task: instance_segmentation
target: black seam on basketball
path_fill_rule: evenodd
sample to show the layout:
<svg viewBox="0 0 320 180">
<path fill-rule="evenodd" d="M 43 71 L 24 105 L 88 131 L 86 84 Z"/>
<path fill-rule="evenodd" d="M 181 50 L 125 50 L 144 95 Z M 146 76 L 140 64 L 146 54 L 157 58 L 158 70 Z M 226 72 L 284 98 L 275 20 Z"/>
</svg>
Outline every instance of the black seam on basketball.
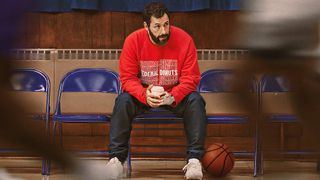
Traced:
<svg viewBox="0 0 320 180">
<path fill-rule="evenodd" d="M 224 148 L 222 146 L 222 150 L 223 148 L 225 152 L 226 151 L 227 153 L 227 151 L 229 148 L 230 147 Z"/>
<path fill-rule="evenodd" d="M 234 166 L 235 162 L 233 159 L 233 157 L 232 159 L 230 154 L 232 154 L 232 152 L 229 152 L 227 156 L 229 157 L 232 163 L 232 166 Z"/>
<path fill-rule="evenodd" d="M 223 151 L 219 153 L 209 164 L 205 169 L 206 171 L 210 166 L 221 154 L 225 152 L 226 151 Z"/>
<path fill-rule="evenodd" d="M 217 150 L 221 148 L 224 149 L 221 147 L 217 147 L 219 148 L 207 150 L 204 152 L 209 152 Z"/>
<path fill-rule="evenodd" d="M 211 149 L 208 151 L 207 150 L 204 152 L 209 152 L 215 150 L 219 149 L 219 148 L 223 148 L 224 145 L 221 146 L 217 143 L 212 144 L 217 146 L 219 147 L 216 149 Z"/>
<path fill-rule="evenodd" d="M 227 155 L 225 157 L 224 161 L 223 166 L 219 174 L 219 176 L 223 176 L 222 175 L 224 171 L 225 166 L 227 157 L 229 156 L 229 153 L 227 153 Z"/>
<path fill-rule="evenodd" d="M 230 148 L 228 147 L 225 149 L 222 147 L 219 148 L 217 149 L 213 149 L 205 152 L 209 152 L 220 149 L 221 148 L 223 149 L 223 151 L 228 153 L 228 151 L 226 151 Z"/>
<path fill-rule="evenodd" d="M 214 145 L 218 145 L 216 146 L 223 147 L 224 145 L 225 144 L 216 143 L 212 144 Z M 221 145 L 223 146 L 220 146 Z"/>
</svg>

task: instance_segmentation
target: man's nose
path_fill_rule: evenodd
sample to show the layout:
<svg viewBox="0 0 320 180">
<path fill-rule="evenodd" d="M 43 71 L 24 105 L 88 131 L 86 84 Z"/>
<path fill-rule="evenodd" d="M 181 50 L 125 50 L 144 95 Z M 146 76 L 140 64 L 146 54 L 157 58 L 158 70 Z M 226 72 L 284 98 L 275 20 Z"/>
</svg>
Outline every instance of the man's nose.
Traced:
<svg viewBox="0 0 320 180">
<path fill-rule="evenodd" d="M 166 34 L 167 33 L 165 27 L 163 26 L 161 26 L 160 33 L 160 35 Z"/>
</svg>

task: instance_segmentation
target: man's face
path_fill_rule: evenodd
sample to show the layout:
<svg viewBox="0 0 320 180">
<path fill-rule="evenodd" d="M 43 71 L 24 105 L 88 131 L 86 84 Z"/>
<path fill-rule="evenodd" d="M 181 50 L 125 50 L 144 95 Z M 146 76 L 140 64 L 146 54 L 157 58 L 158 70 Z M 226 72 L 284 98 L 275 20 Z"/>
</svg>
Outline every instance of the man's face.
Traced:
<svg viewBox="0 0 320 180">
<path fill-rule="evenodd" d="M 164 14 L 163 16 L 159 18 L 155 18 L 154 16 L 151 16 L 150 21 L 150 25 L 148 28 L 149 34 L 151 38 L 154 43 L 160 45 L 164 45 L 169 39 L 170 33 L 169 26 L 170 26 L 169 22 L 169 18 L 167 14 Z"/>
</svg>

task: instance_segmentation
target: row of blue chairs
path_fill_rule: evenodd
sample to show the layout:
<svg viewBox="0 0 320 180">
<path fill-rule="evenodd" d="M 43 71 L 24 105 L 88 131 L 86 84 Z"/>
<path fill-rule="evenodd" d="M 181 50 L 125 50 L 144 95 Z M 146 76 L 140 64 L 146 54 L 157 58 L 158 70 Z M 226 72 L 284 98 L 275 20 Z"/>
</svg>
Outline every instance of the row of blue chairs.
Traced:
<svg viewBox="0 0 320 180">
<path fill-rule="evenodd" d="M 108 69 L 96 68 L 80 68 L 72 71 L 66 74 L 60 83 L 56 101 L 56 107 L 52 118 L 53 126 L 53 133 L 56 133 L 56 126 L 59 126 L 60 143 L 62 143 L 62 123 L 105 123 L 110 121 L 110 114 L 74 114 L 64 113 L 61 104 L 64 93 L 87 92 L 112 93 L 116 95 L 121 93 L 121 89 L 118 74 Z M 35 69 L 19 69 L 14 72 L 15 75 L 20 74 L 20 80 L 14 82 L 13 89 L 20 91 L 29 91 L 46 93 L 46 110 L 44 118 L 48 134 L 49 132 L 50 98 L 50 81 L 47 75 L 40 71 Z M 229 80 L 233 78 L 235 73 L 231 70 L 209 70 L 201 74 L 201 80 L 197 90 L 201 93 L 232 93 L 232 86 Z M 249 92 L 260 97 L 262 92 L 287 92 L 290 90 L 282 77 L 266 75 L 259 82 L 253 78 L 252 83 L 248 89 Z M 137 116 L 132 122 L 146 124 L 150 123 L 155 124 L 182 123 L 182 118 L 170 112 L 167 112 L 160 108 L 154 108 L 148 113 Z M 262 174 L 262 156 L 260 138 L 259 126 L 258 120 L 256 120 L 254 144 L 254 152 L 238 152 L 239 154 L 249 155 L 254 158 L 254 176 Z M 238 115 L 228 114 L 226 115 L 214 114 L 207 115 L 209 124 L 238 124 L 249 123 L 250 118 L 249 114 L 242 114 Z M 271 115 L 269 120 L 281 122 L 297 122 L 298 120 L 294 114 Z M 43 160 L 42 174 L 50 175 L 50 161 Z M 128 162 L 128 174 L 131 174 L 131 153 L 129 149 L 127 164 Z M 107 153 L 106 150 L 100 153 Z M 259 102 L 261 98 L 257 98 Z M 20 87 L 18 89 L 14 87 Z"/>
</svg>

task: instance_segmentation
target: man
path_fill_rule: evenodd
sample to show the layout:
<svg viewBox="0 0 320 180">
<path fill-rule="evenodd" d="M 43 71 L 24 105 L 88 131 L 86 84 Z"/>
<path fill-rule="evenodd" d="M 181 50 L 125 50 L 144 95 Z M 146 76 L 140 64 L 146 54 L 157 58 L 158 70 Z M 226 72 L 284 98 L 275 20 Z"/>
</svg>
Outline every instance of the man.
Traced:
<svg viewBox="0 0 320 180">
<path fill-rule="evenodd" d="M 185 130 L 187 137 L 187 165 L 183 168 L 186 179 L 202 179 L 203 175 L 200 161 L 204 152 L 204 144 L 206 128 L 206 121 L 205 103 L 202 97 L 195 91 L 200 79 L 200 74 L 197 61 L 196 50 L 193 40 L 187 33 L 180 29 L 171 25 L 168 11 L 164 4 L 154 2 L 145 6 L 143 14 L 144 20 L 144 28 L 135 31 L 126 38 L 120 59 L 120 76 L 123 92 L 116 100 L 111 120 L 110 139 L 110 160 L 107 165 L 110 178 L 115 179 L 120 178 L 123 173 L 123 164 L 127 157 L 128 147 L 128 143 L 132 126 L 132 119 L 137 115 L 149 110 L 151 108 L 156 108 L 160 107 L 171 111 L 183 117 Z M 161 90 L 163 86 L 164 91 L 156 94 L 151 91 L 157 88 Z"/>
</svg>

